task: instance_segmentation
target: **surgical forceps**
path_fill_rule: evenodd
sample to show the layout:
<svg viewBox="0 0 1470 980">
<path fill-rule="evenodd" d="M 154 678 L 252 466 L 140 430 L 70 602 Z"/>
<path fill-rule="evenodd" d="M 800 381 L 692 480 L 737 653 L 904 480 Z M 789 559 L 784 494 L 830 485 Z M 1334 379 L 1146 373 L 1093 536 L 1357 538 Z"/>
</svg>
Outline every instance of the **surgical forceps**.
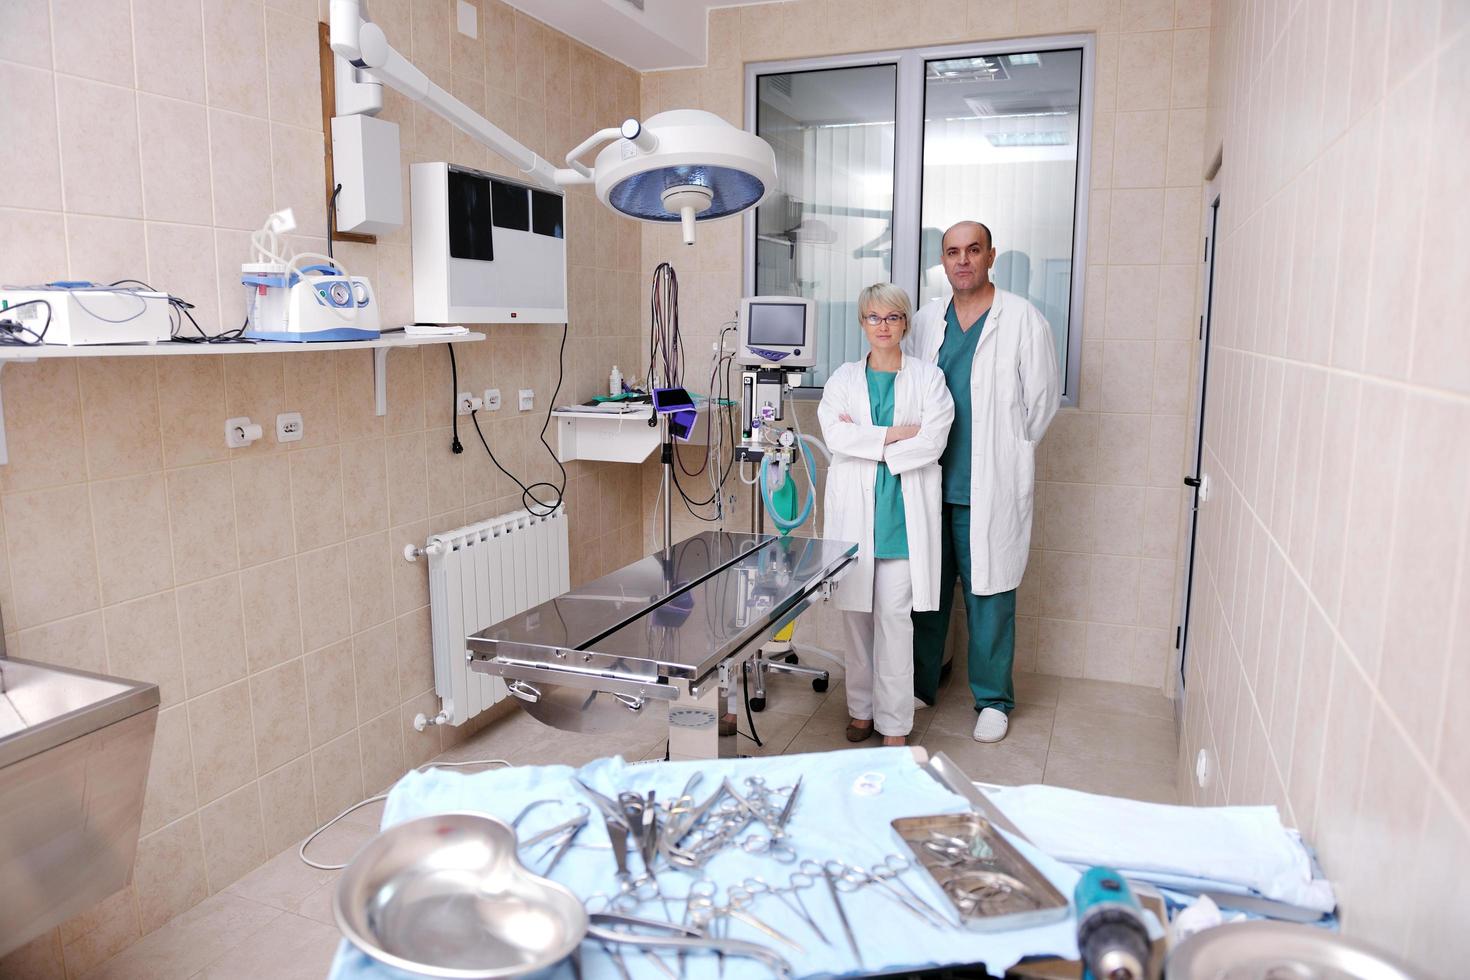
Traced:
<svg viewBox="0 0 1470 980">
<path fill-rule="evenodd" d="M 848 945 L 857 961 L 860 968 L 865 969 L 865 964 L 855 938 L 851 925 L 841 901 L 838 888 L 834 877 L 827 867 L 814 861 L 804 860 L 801 864 L 801 869 L 805 872 L 809 865 L 814 868 L 816 873 L 820 873 L 826 882 L 829 892 L 843 928 Z"/>
<path fill-rule="evenodd" d="M 868 870 L 871 876 L 879 883 L 891 882 L 901 887 L 913 901 L 948 927 L 962 924 L 951 922 L 947 916 L 925 900 L 912 888 L 902 880 L 902 876 L 914 867 L 913 862 L 901 855 L 891 854 L 871 866 Z"/>
<path fill-rule="evenodd" d="M 798 888 L 811 886 L 814 882 L 810 875 L 800 872 L 792 873 L 791 880 L 785 888 L 774 885 L 759 876 L 754 876 L 746 879 L 739 885 L 753 896 L 768 894 L 780 901 L 795 915 L 804 921 L 825 945 L 831 946 L 831 943 L 812 917 L 797 893 Z M 785 892 L 789 892 L 799 905 L 795 905 L 787 899 Z M 802 879 L 801 883 L 797 883 L 798 878 Z"/>
<path fill-rule="evenodd" d="M 823 871 L 846 891 L 850 892 L 867 885 L 876 885 L 882 888 L 885 895 L 895 901 L 925 924 L 951 926 L 951 922 L 941 917 L 933 909 L 922 903 L 916 904 L 888 882 L 893 875 L 891 871 L 885 876 L 880 876 L 864 868 L 833 859 L 823 863 Z"/>
<path fill-rule="evenodd" d="M 992 864 L 994 860 L 994 852 L 986 841 L 979 836 L 968 839 L 931 831 L 929 838 L 922 843 L 922 847 L 940 863 L 947 867 L 956 867 L 977 864 Z"/>
<path fill-rule="evenodd" d="M 772 837 L 756 834 L 751 834 L 740 840 L 740 849 L 748 854 L 761 855 L 766 855 L 783 864 L 795 863 L 798 857 L 796 851 L 780 837 Z"/>
<path fill-rule="evenodd" d="M 711 927 L 717 918 L 735 919 L 758 930 L 771 938 L 790 946 L 799 953 L 806 952 L 801 945 L 748 912 L 753 897 L 752 893 L 739 886 L 731 886 L 728 890 L 725 905 L 717 905 L 714 901 L 715 885 L 706 878 L 692 884 L 688 903 L 691 919 L 689 923 L 697 928 Z"/>
<path fill-rule="evenodd" d="M 548 876 L 570 848 L 575 839 L 586 826 L 590 816 L 590 810 L 585 804 L 575 803 L 580 812 L 578 816 L 546 829 L 521 841 L 518 847 L 528 848 L 551 839 L 552 843 L 543 855 L 554 853 L 551 861 L 541 873 Z M 529 811 L 529 807 L 517 817 L 517 821 Z"/>
<path fill-rule="evenodd" d="M 614 893 L 599 892 L 588 896 L 585 903 L 589 905 L 599 898 L 602 903 L 598 911 L 630 915 L 636 912 L 645 904 L 656 899 L 664 899 L 655 880 L 643 877 L 636 879 L 629 877 L 620 877 L 618 890 Z"/>
<path fill-rule="evenodd" d="M 654 792 L 650 791 L 646 798 L 635 792 L 624 792 L 619 794 L 618 801 L 624 823 L 636 842 L 638 852 L 648 873 L 653 875 L 658 845 L 658 810 Z"/>
</svg>

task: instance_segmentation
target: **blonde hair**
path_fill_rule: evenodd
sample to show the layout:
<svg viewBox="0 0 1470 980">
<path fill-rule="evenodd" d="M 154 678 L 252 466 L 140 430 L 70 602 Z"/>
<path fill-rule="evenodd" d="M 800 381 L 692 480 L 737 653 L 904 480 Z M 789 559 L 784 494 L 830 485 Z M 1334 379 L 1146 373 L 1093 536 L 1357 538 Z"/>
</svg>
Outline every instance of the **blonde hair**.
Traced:
<svg viewBox="0 0 1470 980">
<path fill-rule="evenodd" d="M 860 292 L 858 300 L 858 312 L 859 318 L 876 307 L 889 308 L 904 315 L 906 324 L 912 313 L 912 307 L 907 291 L 891 283 L 881 282 L 867 286 Z"/>
</svg>

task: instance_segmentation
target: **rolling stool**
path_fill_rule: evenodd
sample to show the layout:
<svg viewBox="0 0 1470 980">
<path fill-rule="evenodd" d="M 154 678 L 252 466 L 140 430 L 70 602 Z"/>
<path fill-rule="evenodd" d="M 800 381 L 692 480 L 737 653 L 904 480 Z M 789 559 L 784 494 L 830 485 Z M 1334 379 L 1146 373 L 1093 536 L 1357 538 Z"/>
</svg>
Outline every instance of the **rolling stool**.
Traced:
<svg viewBox="0 0 1470 980">
<path fill-rule="evenodd" d="M 749 706 L 753 712 L 762 711 L 766 705 L 766 671 L 798 675 L 811 678 L 812 689 L 818 693 L 824 693 L 829 689 L 830 678 L 827 670 L 799 663 L 798 650 L 809 657 L 825 658 L 840 667 L 844 661 L 837 655 L 815 647 L 795 645 L 790 639 L 776 639 L 762 646 L 756 655 L 742 666 L 749 673 L 752 690 Z"/>
</svg>

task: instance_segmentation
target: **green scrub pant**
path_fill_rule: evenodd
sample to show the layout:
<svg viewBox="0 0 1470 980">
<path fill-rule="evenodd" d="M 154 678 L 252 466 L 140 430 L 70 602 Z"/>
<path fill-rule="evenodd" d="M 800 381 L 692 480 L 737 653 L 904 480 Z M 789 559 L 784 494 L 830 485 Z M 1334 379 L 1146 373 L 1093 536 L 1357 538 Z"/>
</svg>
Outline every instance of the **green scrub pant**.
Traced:
<svg viewBox="0 0 1470 980">
<path fill-rule="evenodd" d="M 1015 705 L 1012 672 L 1014 658 L 1016 590 L 989 595 L 975 595 L 971 588 L 970 507 L 945 503 L 942 511 L 939 610 L 912 613 L 914 632 L 913 642 L 915 695 L 933 705 L 937 696 L 957 576 L 962 581 L 969 637 L 968 652 L 968 678 L 977 711 L 989 706 L 1009 714 Z"/>
</svg>

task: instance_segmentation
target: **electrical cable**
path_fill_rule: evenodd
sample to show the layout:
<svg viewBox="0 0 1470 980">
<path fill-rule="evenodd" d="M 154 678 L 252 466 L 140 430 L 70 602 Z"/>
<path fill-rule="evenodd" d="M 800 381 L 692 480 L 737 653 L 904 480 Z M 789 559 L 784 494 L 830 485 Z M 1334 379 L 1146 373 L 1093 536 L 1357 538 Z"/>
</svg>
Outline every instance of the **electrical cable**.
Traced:
<svg viewBox="0 0 1470 980">
<path fill-rule="evenodd" d="M 730 375 L 735 355 L 724 353 L 724 336 L 735 329 L 728 320 L 722 327 L 711 368 L 706 419 L 706 449 L 703 461 L 698 469 L 692 470 L 685 466 L 676 442 L 673 455 L 677 465 L 672 474 L 674 485 L 691 516 L 707 523 L 722 523 L 724 519 L 723 489 L 735 464 L 734 441 L 735 427 L 733 409 L 729 396 Z M 680 471 L 689 476 L 697 476 L 709 471 L 710 495 L 701 499 L 693 498 L 680 481 Z M 723 398 L 716 398 L 716 383 L 722 364 L 725 368 Z M 700 514 L 695 508 L 715 506 L 715 516 Z M 726 458 L 723 452 L 727 434 L 731 453 Z M 717 413 L 723 413 L 723 423 L 716 421 Z M 721 459 L 725 460 L 723 470 L 718 463 Z"/>
<path fill-rule="evenodd" d="M 798 410 L 794 399 L 788 390 L 786 394 L 788 406 L 799 445 L 805 448 L 808 444 L 816 446 L 823 454 L 830 466 L 831 458 L 825 446 L 815 439 L 804 434 L 801 428 Z M 815 474 L 813 459 L 808 451 L 804 457 L 807 471 L 811 508 L 812 527 L 820 533 L 818 496 L 816 491 Z"/>
<path fill-rule="evenodd" d="M 650 391 L 658 387 L 681 387 L 683 371 L 683 352 L 679 318 L 677 273 L 671 263 L 663 262 L 653 272 L 650 300 L 650 349 L 648 371 L 648 386 Z"/>
<path fill-rule="evenodd" d="M 758 747 L 762 747 L 763 743 L 760 739 L 754 723 L 749 690 L 750 660 L 742 665 L 742 684 L 744 704 L 747 721 L 752 733 L 748 736 Z"/>
<path fill-rule="evenodd" d="M 563 323 L 558 358 L 558 376 L 556 385 L 547 407 L 546 416 L 540 431 L 539 440 L 560 471 L 560 485 L 545 481 L 536 481 L 527 485 L 502 465 L 491 449 L 478 422 L 477 410 L 471 410 L 470 416 L 478 437 L 496 468 L 515 483 L 522 490 L 522 502 L 524 509 L 535 516 L 545 517 L 554 513 L 563 504 L 568 477 L 564 466 L 545 438 L 555 404 L 564 381 L 565 357 L 565 348 L 568 332 L 567 324 Z M 549 502 L 540 499 L 532 490 L 539 487 L 546 487 L 554 492 L 554 498 Z M 454 386 L 457 392 L 457 375 L 454 380 Z"/>
<path fill-rule="evenodd" d="M 458 397 L 457 364 L 453 343 L 445 345 L 450 359 L 452 383 L 451 390 L 451 414 L 453 435 L 450 449 L 454 455 L 462 454 L 464 450 L 458 434 Z"/>
<path fill-rule="evenodd" d="M 327 217 L 327 257 L 334 258 L 334 239 L 336 231 L 335 216 L 336 201 L 343 188 L 342 183 L 337 183 L 331 195 Z"/>
<path fill-rule="evenodd" d="M 365 806 L 387 799 L 389 794 L 385 793 L 366 798 L 346 808 L 336 816 L 318 828 L 298 846 L 298 856 L 302 862 L 315 869 L 331 871 L 337 871 L 345 868 L 348 864 L 328 865 L 315 862 L 306 856 L 306 848 L 323 833 L 351 813 Z M 512 763 L 499 759 L 484 759 L 458 762 L 445 761 L 428 763 L 415 768 L 415 772 L 423 773 L 435 768 L 454 768 L 483 765 L 497 765 L 510 768 Z"/>
<path fill-rule="evenodd" d="M 10 305 L 0 311 L 0 346 L 33 346 L 42 344 L 53 318 L 53 309 L 46 299 L 33 299 Z M 8 315 L 13 310 L 33 306 L 45 306 L 46 318 L 39 334 Z M 18 335 L 23 333 L 30 335 L 33 339 L 29 340 L 21 339 Z"/>
<path fill-rule="evenodd" d="M 211 335 L 202 328 L 190 311 L 197 307 L 180 297 L 164 293 L 169 304 L 171 321 L 170 341 L 181 343 L 254 343 L 253 339 L 243 336 L 249 321 L 244 319 L 239 327 Z M 128 278 L 114 281 L 108 285 L 114 287 L 132 283 L 150 292 L 161 292 L 142 280 Z M 184 318 L 188 320 L 196 332 L 197 336 L 189 336 L 181 333 Z"/>
</svg>

